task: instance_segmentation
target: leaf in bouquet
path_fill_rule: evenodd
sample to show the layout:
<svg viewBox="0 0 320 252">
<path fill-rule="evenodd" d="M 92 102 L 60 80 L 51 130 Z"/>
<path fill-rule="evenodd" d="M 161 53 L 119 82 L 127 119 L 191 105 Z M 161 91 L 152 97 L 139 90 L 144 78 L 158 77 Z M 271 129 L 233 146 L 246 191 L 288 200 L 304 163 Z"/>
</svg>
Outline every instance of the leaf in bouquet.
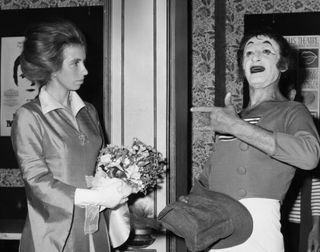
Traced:
<svg viewBox="0 0 320 252">
<path fill-rule="evenodd" d="M 137 166 L 142 167 L 144 167 L 148 165 L 149 164 L 151 163 L 148 161 L 140 160 L 137 162 Z"/>
</svg>

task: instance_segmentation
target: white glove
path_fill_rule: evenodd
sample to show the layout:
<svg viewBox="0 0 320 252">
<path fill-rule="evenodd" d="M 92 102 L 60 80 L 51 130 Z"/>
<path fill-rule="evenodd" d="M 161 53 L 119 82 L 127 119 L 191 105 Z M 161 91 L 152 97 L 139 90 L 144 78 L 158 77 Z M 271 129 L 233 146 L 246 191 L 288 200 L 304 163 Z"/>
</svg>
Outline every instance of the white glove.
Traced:
<svg viewBox="0 0 320 252">
<path fill-rule="evenodd" d="M 115 178 L 106 178 L 100 177 L 95 180 L 94 185 L 92 189 L 83 189 L 77 188 L 75 192 L 75 204 L 81 206 L 91 205 L 95 205 L 104 207 L 109 208 L 113 208 L 119 205 L 124 203 L 128 200 L 128 196 L 132 193 L 132 188 L 123 181 L 119 179 Z"/>
</svg>

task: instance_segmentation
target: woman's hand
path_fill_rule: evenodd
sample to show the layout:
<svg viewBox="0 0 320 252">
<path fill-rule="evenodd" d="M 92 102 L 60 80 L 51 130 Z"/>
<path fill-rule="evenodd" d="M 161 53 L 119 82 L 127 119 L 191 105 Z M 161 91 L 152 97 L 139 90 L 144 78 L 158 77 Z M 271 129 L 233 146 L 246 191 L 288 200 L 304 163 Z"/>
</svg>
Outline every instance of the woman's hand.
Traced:
<svg viewBox="0 0 320 252">
<path fill-rule="evenodd" d="M 93 205 L 100 206 L 100 212 L 106 208 L 114 208 L 121 204 L 127 202 L 129 195 L 134 192 L 134 189 L 122 180 L 121 179 L 113 178 L 96 177 L 93 181 L 91 189 L 87 189 L 77 188 L 75 195 L 75 204 L 83 207 L 89 205 Z"/>
<path fill-rule="evenodd" d="M 99 205 L 106 208 L 113 208 L 119 205 L 124 203 L 128 201 L 128 197 L 132 192 L 133 194 L 133 188 L 126 183 L 120 179 L 114 178 L 99 178 L 97 182 L 91 190 L 96 192 L 99 203 L 97 204 Z"/>
</svg>

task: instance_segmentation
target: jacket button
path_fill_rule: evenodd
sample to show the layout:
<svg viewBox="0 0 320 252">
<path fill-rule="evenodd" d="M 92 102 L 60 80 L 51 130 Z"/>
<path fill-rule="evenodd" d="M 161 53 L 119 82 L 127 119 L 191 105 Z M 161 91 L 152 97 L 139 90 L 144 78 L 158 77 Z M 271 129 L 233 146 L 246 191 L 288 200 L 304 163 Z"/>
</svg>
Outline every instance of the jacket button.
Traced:
<svg viewBox="0 0 320 252">
<path fill-rule="evenodd" d="M 245 151 L 247 151 L 249 149 L 249 145 L 243 142 L 240 142 L 239 146 L 240 150 Z"/>
<path fill-rule="evenodd" d="M 244 167 L 238 167 L 237 170 L 239 174 L 244 175 L 246 174 L 246 168 Z"/>
<path fill-rule="evenodd" d="M 240 189 L 238 192 L 238 193 L 240 197 L 244 197 L 248 194 L 247 193 L 245 189 Z"/>
</svg>

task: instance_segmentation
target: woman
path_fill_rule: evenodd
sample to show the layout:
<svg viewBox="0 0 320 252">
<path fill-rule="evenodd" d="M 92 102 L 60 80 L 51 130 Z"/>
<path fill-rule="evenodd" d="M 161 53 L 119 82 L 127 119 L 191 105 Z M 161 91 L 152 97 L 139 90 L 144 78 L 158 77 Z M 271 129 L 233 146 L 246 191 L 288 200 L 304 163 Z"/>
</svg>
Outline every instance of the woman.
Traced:
<svg viewBox="0 0 320 252">
<path fill-rule="evenodd" d="M 13 146 L 22 172 L 27 197 L 28 213 L 20 244 L 20 251 L 32 252 L 55 251 L 59 252 L 63 251 L 67 252 L 110 251 L 106 221 L 101 211 L 100 215 L 99 230 L 91 235 L 86 235 L 84 231 L 85 215 L 85 207 L 92 205 L 98 206 L 102 209 L 115 207 L 125 202 L 132 190 L 119 179 L 97 179 L 99 185 L 92 190 L 87 189 L 86 177 L 94 174 L 96 160 L 100 149 L 103 145 L 103 135 L 96 110 L 91 104 L 83 101 L 76 92 L 81 87 L 88 72 L 85 66 L 86 52 L 86 44 L 84 36 L 78 28 L 66 20 L 56 20 L 36 24 L 29 27 L 26 32 L 21 57 L 21 67 L 25 77 L 41 86 L 40 92 L 37 98 L 18 109 L 15 115 L 11 134 Z"/>
<path fill-rule="evenodd" d="M 249 102 L 247 107 L 238 115 L 233 107 L 230 93 L 226 95 L 225 102 L 226 106 L 222 108 L 216 107 L 210 108 L 212 128 L 217 132 L 215 151 L 210 158 L 199 178 L 205 184 L 212 190 L 227 194 L 243 203 L 252 215 L 253 221 L 253 231 L 248 240 L 240 245 L 229 248 L 218 249 L 218 244 L 209 251 L 257 252 L 262 251 L 279 252 L 284 251 L 282 235 L 280 229 L 280 205 L 287 191 L 293 177 L 297 169 L 311 170 L 317 166 L 320 151 L 318 134 L 311 115 L 306 107 L 301 103 L 290 101 L 281 94 L 279 86 L 284 84 L 280 81 L 291 65 L 291 51 L 287 42 L 283 37 L 268 31 L 262 31 L 249 34 L 242 39 L 238 55 L 239 70 L 245 77 L 249 86 Z M 193 111 L 204 111 L 204 108 L 197 108 Z"/>
</svg>

